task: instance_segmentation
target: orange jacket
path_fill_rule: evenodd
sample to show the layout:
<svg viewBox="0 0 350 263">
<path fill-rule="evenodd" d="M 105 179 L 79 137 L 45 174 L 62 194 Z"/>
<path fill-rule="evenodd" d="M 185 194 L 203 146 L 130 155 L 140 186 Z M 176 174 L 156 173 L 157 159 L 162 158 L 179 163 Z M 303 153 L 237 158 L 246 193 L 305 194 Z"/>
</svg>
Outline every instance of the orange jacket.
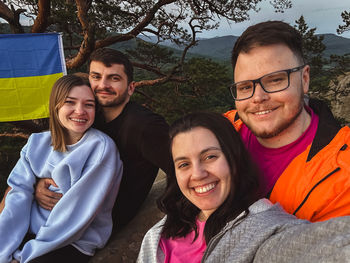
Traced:
<svg viewBox="0 0 350 263">
<path fill-rule="evenodd" d="M 300 218 L 309 220 L 313 222 L 326 220 L 338 216 L 350 215 L 350 127 L 345 127 L 341 128 L 326 105 L 320 101 L 311 99 L 309 105 L 319 117 L 319 122 L 317 131 L 314 139 L 312 145 L 309 145 L 305 151 L 296 157 L 292 161 L 280 176 L 271 192 L 270 199 L 273 203 L 279 202 L 287 212 L 295 215 Z M 235 109 L 224 114 L 234 125 L 238 131 L 243 123 L 237 116 Z"/>
</svg>

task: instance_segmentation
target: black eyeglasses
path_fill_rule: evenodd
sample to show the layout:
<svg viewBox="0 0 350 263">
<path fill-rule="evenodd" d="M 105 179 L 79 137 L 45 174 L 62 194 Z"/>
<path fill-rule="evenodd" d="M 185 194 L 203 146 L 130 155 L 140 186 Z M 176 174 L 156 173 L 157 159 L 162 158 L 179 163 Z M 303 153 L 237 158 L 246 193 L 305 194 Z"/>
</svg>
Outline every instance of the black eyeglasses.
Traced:
<svg viewBox="0 0 350 263">
<path fill-rule="evenodd" d="M 267 74 L 257 79 L 253 80 L 248 80 L 237 82 L 231 85 L 229 89 L 234 99 L 237 101 L 243 100 L 251 98 L 254 94 L 257 82 L 259 83 L 263 90 L 267 93 L 273 93 L 278 92 L 284 90 L 288 88 L 290 84 L 290 73 L 296 72 L 305 67 L 305 64 L 297 67 L 289 69 L 277 71 L 272 73 Z"/>
</svg>

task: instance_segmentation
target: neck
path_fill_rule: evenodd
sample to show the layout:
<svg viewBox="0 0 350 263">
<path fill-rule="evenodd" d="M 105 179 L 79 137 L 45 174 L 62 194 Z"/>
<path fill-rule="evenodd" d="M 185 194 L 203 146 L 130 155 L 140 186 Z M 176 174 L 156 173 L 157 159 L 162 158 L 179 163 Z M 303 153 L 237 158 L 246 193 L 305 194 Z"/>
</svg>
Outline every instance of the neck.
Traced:
<svg viewBox="0 0 350 263">
<path fill-rule="evenodd" d="M 305 108 L 303 108 L 302 112 L 292 125 L 277 135 L 271 138 L 266 138 L 268 139 L 256 137 L 258 138 L 257 139 L 262 146 L 269 148 L 279 148 L 289 144 L 295 141 L 306 131 L 309 126 L 311 122 L 311 115 L 307 112 Z"/>
<path fill-rule="evenodd" d="M 110 107 L 101 107 L 105 120 L 107 123 L 113 120 L 119 116 L 125 107 L 129 100 L 126 100 L 124 103 L 116 106 Z"/>
<path fill-rule="evenodd" d="M 85 133 L 82 135 L 68 134 L 65 136 L 66 144 L 67 145 L 72 145 L 76 143 L 82 138 Z"/>
<path fill-rule="evenodd" d="M 198 220 L 202 222 L 206 221 L 209 217 L 215 210 L 215 209 L 211 210 L 201 210 L 199 214 L 198 215 Z"/>
</svg>

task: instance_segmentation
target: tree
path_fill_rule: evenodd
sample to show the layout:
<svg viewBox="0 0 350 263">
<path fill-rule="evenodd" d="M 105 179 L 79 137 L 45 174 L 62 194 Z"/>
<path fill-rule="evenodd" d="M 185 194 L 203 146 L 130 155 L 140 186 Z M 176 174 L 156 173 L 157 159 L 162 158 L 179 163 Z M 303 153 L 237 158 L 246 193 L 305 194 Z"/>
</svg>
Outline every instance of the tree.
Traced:
<svg viewBox="0 0 350 263">
<path fill-rule="evenodd" d="M 150 67 L 143 68 L 157 73 L 157 78 L 148 84 L 163 83 L 170 80 L 184 81 L 182 78 L 172 78 L 181 68 L 188 49 L 197 43 L 196 34 L 201 31 L 214 29 L 219 26 L 218 18 L 234 22 L 240 22 L 249 18 L 248 13 L 249 9 L 258 11 L 257 4 L 263 0 L 242 0 L 220 1 L 198 0 L 68 0 L 9 0 L 0 2 L 0 15 L 10 26 L 13 33 L 25 32 L 20 22 L 20 14 L 31 20 L 33 24 L 31 28 L 31 33 L 38 33 L 48 31 L 58 31 L 64 33 L 64 45 L 69 55 L 66 61 L 67 69 L 73 69 L 82 66 L 94 49 L 136 38 L 139 34 L 146 34 L 156 36 L 159 42 L 169 40 L 175 43 L 184 45 L 183 53 L 175 64 L 165 72 L 160 72 Z M 290 0 L 275 0 L 270 3 L 279 11 L 291 6 Z"/>
<path fill-rule="evenodd" d="M 349 92 L 347 88 L 341 87 L 339 85 L 340 76 L 345 75 L 350 69 L 350 54 L 346 54 L 342 56 L 336 55 L 332 55 L 328 58 L 324 56 L 325 45 L 322 42 L 324 38 L 322 35 L 315 35 L 316 28 L 309 28 L 306 23 L 302 15 L 296 22 L 295 28 L 299 31 L 303 39 L 303 50 L 306 61 L 311 67 L 310 91 L 312 96 L 325 100 L 331 106 L 335 104 L 342 97 L 348 96 Z M 343 120 L 341 121 L 344 123 L 347 121 Z"/>
<path fill-rule="evenodd" d="M 319 92 L 323 93 L 327 90 L 330 78 L 330 73 L 325 70 L 325 65 L 329 65 L 329 61 L 325 58 L 323 53 L 326 47 L 323 43 L 324 36 L 320 35 L 315 35 L 316 28 L 309 28 L 303 16 L 302 16 L 297 20 L 295 21 L 296 25 L 294 27 L 298 30 L 302 37 L 303 43 L 303 51 L 306 63 L 310 65 L 311 70 L 310 77 L 311 77 L 310 84 L 310 90 L 313 92 Z"/>
<path fill-rule="evenodd" d="M 302 37 L 303 43 L 303 49 L 304 57 L 307 63 L 312 65 L 317 73 L 322 67 L 324 62 L 323 57 L 323 51 L 325 50 L 326 46 L 323 44 L 324 36 L 320 35 L 315 35 L 316 28 L 309 28 L 302 15 L 298 20 L 295 21 L 296 25 L 294 27 L 298 30 Z"/>
<path fill-rule="evenodd" d="M 341 14 L 342 20 L 343 18 L 344 25 L 339 25 L 337 31 L 338 34 L 341 34 L 345 32 L 350 30 L 350 11 L 343 11 Z"/>
<path fill-rule="evenodd" d="M 170 82 L 168 83 L 151 87 L 146 87 L 141 91 L 137 91 L 141 96 L 135 95 L 134 99 L 160 113 L 170 122 L 189 112 L 201 110 L 218 112 L 222 113 L 233 107 L 234 102 L 227 88 L 232 80 L 230 76 L 230 68 L 226 66 L 205 58 L 192 58 L 184 63 L 184 70 L 189 80 L 183 83 Z M 148 94 L 146 99 L 140 92 Z"/>
<path fill-rule="evenodd" d="M 184 74 L 184 64 L 188 50 L 198 42 L 196 37 L 199 32 L 218 28 L 220 18 L 232 22 L 240 22 L 249 19 L 248 10 L 258 11 L 257 4 L 263 0 L 234 0 L 222 1 L 200 0 L 57 0 L 2 0 L 0 4 L 0 18 L 4 19 L 10 26 L 12 33 L 21 33 L 25 31 L 20 18 L 24 17 L 32 23 L 30 32 L 37 33 L 54 31 L 63 33 L 63 39 L 66 57 L 66 66 L 69 71 L 81 70 L 93 50 L 98 48 L 105 47 L 135 39 L 141 35 L 148 35 L 155 36 L 157 40 L 153 47 L 154 55 L 164 56 L 159 61 L 158 65 L 142 59 L 143 53 L 129 53 L 135 58 L 134 67 L 147 71 L 149 79 L 141 79 L 136 82 L 137 91 L 147 97 L 144 87 L 151 86 L 157 87 L 161 84 L 171 81 L 181 83 L 188 81 L 191 76 Z M 158 53 L 161 41 L 170 41 L 184 47 L 181 55 L 173 57 L 171 63 L 163 61 L 166 53 Z M 291 0 L 276 0 L 269 2 L 279 11 L 291 7 Z M 31 123 L 26 123 L 26 127 L 32 132 L 38 130 L 38 125 Z M 152 49 L 150 44 L 147 49 Z"/>
</svg>

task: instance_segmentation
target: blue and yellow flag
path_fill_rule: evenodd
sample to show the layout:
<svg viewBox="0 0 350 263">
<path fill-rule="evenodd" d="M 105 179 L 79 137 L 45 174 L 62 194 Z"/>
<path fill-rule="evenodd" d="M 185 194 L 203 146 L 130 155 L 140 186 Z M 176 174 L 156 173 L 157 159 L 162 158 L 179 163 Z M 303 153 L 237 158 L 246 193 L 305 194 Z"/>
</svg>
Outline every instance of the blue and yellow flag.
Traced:
<svg viewBox="0 0 350 263">
<path fill-rule="evenodd" d="M 66 69 L 64 59 L 62 39 L 61 35 L 57 33 L 45 33 L 43 34 L 0 34 L 0 122 L 44 118 L 49 116 L 48 106 L 51 89 L 55 81 L 62 76 L 66 74 Z"/>
</svg>

